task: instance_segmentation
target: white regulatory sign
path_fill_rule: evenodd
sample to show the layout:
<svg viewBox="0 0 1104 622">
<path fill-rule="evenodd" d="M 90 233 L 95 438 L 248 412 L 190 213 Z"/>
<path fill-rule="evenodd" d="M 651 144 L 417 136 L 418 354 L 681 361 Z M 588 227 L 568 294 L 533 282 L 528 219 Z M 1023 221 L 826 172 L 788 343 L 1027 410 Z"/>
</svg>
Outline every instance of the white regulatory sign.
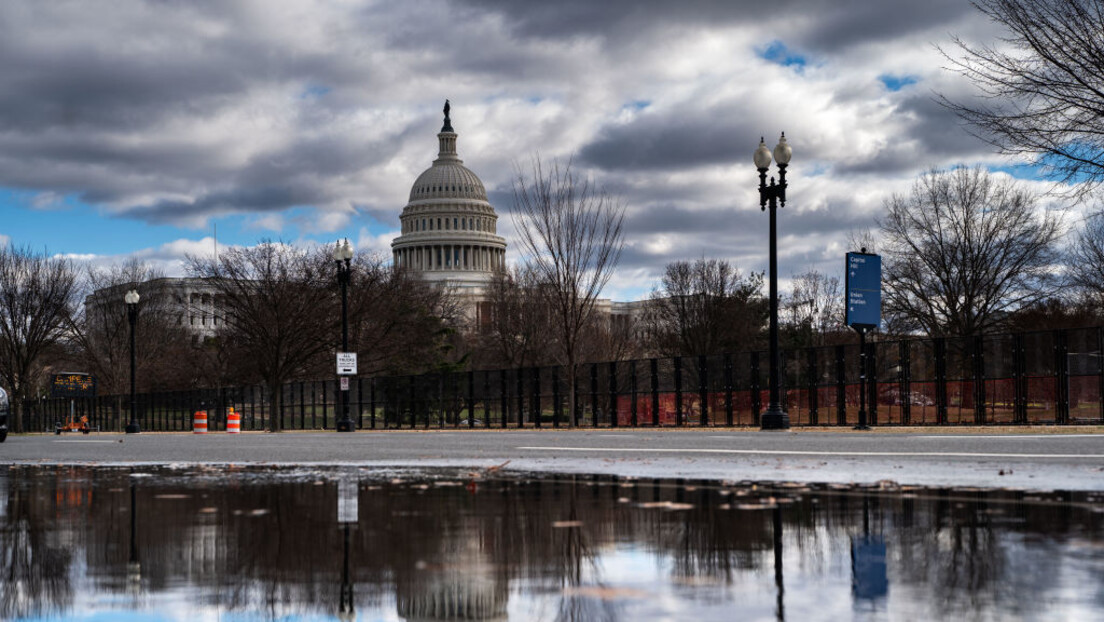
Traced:
<svg viewBox="0 0 1104 622">
<path fill-rule="evenodd" d="M 338 352 L 336 356 L 337 372 L 338 375 L 357 375 L 357 353 Z"/>
</svg>

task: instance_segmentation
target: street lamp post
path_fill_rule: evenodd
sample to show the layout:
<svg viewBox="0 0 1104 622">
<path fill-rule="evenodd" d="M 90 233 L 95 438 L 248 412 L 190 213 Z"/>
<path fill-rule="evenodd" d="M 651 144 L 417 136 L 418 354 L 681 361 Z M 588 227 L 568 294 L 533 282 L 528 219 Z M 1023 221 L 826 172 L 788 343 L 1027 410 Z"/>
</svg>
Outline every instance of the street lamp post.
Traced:
<svg viewBox="0 0 1104 622">
<path fill-rule="evenodd" d="M 769 404 L 767 410 L 760 419 L 762 430 L 781 430 L 790 428 L 789 416 L 781 406 L 779 383 L 780 358 L 778 336 L 777 246 L 776 212 L 778 208 L 785 206 L 786 170 L 792 155 L 792 148 L 787 144 L 784 132 L 772 155 L 778 166 L 778 184 L 773 177 L 767 185 L 767 171 L 773 157 L 762 138 L 753 158 L 759 173 L 759 192 L 761 209 L 765 211 L 769 206 L 769 264 L 770 280 L 769 285 L 770 307 L 769 340 L 770 371 L 769 376 Z"/>
<path fill-rule="evenodd" d="M 335 245 L 333 257 L 337 266 L 337 273 L 338 281 L 341 287 L 342 339 L 342 352 L 348 352 L 347 290 L 350 278 L 351 268 L 351 262 L 354 252 L 347 238 Z M 342 417 L 337 423 L 337 432 L 351 432 L 355 430 L 355 425 L 349 414 L 349 402 L 348 389 L 341 387 Z"/>
<path fill-rule="evenodd" d="M 124 300 L 127 306 L 128 318 L 130 326 L 130 406 L 131 420 L 125 429 L 126 434 L 141 433 L 136 408 L 136 391 L 135 376 L 136 362 L 135 335 L 138 312 L 138 304 L 140 297 L 136 289 L 130 289 L 124 296 Z"/>
</svg>

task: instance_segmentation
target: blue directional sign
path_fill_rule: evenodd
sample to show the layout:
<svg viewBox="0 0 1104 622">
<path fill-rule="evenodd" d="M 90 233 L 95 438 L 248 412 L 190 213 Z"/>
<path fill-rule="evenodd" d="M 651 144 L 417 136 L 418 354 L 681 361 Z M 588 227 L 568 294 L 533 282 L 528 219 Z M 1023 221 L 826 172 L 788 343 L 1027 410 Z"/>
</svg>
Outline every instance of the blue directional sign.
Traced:
<svg viewBox="0 0 1104 622">
<path fill-rule="evenodd" d="M 881 257 L 875 254 L 853 252 L 846 255 L 846 324 L 853 327 L 868 328 L 876 328 L 880 326 L 881 297 Z"/>
</svg>

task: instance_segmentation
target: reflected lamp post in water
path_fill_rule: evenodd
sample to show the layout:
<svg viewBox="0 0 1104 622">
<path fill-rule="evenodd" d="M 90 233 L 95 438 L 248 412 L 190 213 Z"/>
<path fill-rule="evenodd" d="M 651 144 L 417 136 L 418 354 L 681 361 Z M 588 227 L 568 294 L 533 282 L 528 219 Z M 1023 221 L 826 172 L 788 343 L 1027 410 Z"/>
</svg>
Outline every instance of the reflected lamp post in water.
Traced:
<svg viewBox="0 0 1104 622">
<path fill-rule="evenodd" d="M 128 318 L 130 327 L 130 408 L 131 420 L 125 429 L 126 434 L 141 433 L 136 408 L 136 389 L 135 378 L 136 358 L 135 339 L 136 325 L 138 313 L 138 304 L 140 297 L 136 289 L 131 289 L 124 294 L 124 301 L 127 307 Z"/>
<path fill-rule="evenodd" d="M 338 482 L 338 521 L 343 527 L 343 559 L 342 582 L 340 590 L 339 617 L 343 619 L 353 619 L 352 615 L 355 611 L 353 601 L 353 592 L 350 574 L 350 528 L 359 521 L 359 481 L 356 471 L 344 474 Z"/>
<path fill-rule="evenodd" d="M 342 352 L 348 352 L 348 335 L 347 292 L 351 271 L 351 261 L 354 255 L 354 250 L 346 237 L 342 242 L 336 244 L 333 253 L 333 257 L 337 266 L 337 278 L 341 288 Z M 347 385 L 340 387 L 342 410 L 342 415 L 336 426 L 337 432 L 354 432 L 355 426 L 349 415 L 349 399 Z"/>
<path fill-rule="evenodd" d="M 760 419 L 762 430 L 781 430 L 790 428 L 790 418 L 781 405 L 779 382 L 780 355 L 779 350 L 777 271 L 777 237 L 776 214 L 778 208 L 785 206 L 786 182 L 786 169 L 793 154 L 783 132 L 772 156 L 778 165 L 778 184 L 772 176 L 768 185 L 766 180 L 772 155 L 762 139 L 752 158 L 759 173 L 759 184 L 760 206 L 763 211 L 769 210 L 769 296 L 770 300 L 769 345 L 770 368 L 769 373 L 769 406 Z"/>
</svg>

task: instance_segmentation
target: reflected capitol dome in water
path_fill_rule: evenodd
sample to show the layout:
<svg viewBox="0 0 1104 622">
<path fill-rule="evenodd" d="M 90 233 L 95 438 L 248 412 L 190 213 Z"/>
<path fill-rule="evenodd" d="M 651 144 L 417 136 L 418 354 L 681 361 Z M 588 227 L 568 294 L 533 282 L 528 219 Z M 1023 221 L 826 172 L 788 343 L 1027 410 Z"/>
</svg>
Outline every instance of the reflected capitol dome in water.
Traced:
<svg viewBox="0 0 1104 622">
<path fill-rule="evenodd" d="M 427 281 L 444 282 L 459 289 L 460 293 L 478 296 L 495 271 L 505 266 L 506 240 L 497 234 L 497 213 L 488 201 L 485 188 L 478 176 L 464 165 L 457 152 L 457 133 L 453 130 L 449 116 L 450 106 L 446 100 L 444 123 L 438 136 L 439 146 L 438 158 L 414 182 L 406 205 L 401 213 L 401 235 L 392 242 L 394 266 L 415 270 Z"/>
</svg>

